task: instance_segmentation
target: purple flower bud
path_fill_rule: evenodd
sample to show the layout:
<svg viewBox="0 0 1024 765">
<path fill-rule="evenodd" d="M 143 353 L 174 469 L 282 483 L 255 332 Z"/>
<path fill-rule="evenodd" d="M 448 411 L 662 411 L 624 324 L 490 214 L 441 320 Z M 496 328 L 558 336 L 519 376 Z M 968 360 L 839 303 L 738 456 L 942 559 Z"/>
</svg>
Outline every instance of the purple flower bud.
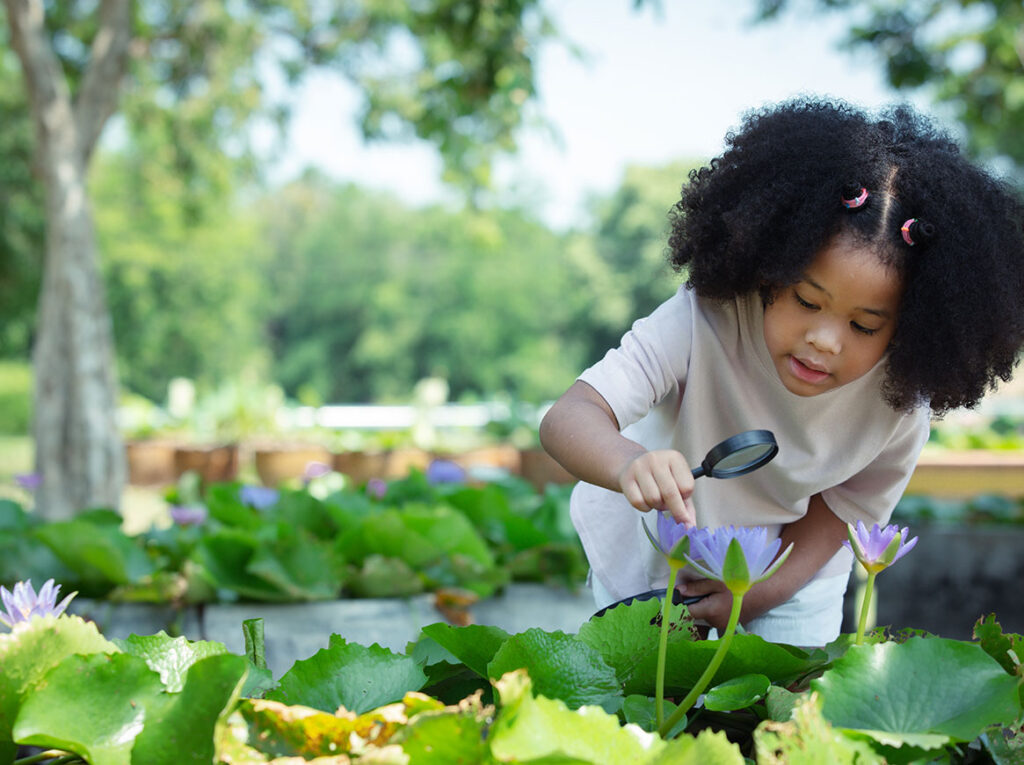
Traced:
<svg viewBox="0 0 1024 765">
<path fill-rule="evenodd" d="M 251 485 L 243 485 L 239 491 L 239 498 L 241 502 L 257 510 L 263 510 L 277 503 L 280 497 L 280 492 L 276 489 L 267 487 Z"/>
<path fill-rule="evenodd" d="M 387 482 L 378 478 L 372 478 L 367 482 L 366 489 L 367 495 L 377 499 L 383 499 L 387 492 Z"/>
<path fill-rule="evenodd" d="M 432 484 L 455 483 L 461 483 L 465 481 L 467 476 L 466 471 L 456 463 L 448 460 L 437 459 L 431 462 L 427 469 L 426 474 L 428 482 Z"/>
<path fill-rule="evenodd" d="M 306 464 L 303 474 L 303 480 L 307 482 L 333 472 L 331 466 L 323 462 L 316 461 L 312 461 Z"/>
<path fill-rule="evenodd" d="M 59 616 L 64 612 L 71 600 L 77 593 L 70 594 L 59 604 L 55 603 L 61 585 L 55 585 L 53 579 L 48 579 L 38 593 L 34 591 L 30 580 L 16 583 L 12 592 L 0 585 L 0 597 L 4 610 L 0 615 L 0 621 L 12 629 L 18 622 L 26 622 L 36 617 Z"/>
<path fill-rule="evenodd" d="M 27 474 L 18 474 L 14 476 L 15 483 L 23 489 L 32 492 L 39 488 L 42 482 L 42 476 L 36 473 L 31 473 Z"/>
<path fill-rule="evenodd" d="M 208 512 L 207 508 L 201 505 L 187 505 L 185 506 L 173 505 L 169 508 L 172 521 L 176 524 L 181 526 L 200 525 L 205 522 L 208 517 Z"/>
</svg>

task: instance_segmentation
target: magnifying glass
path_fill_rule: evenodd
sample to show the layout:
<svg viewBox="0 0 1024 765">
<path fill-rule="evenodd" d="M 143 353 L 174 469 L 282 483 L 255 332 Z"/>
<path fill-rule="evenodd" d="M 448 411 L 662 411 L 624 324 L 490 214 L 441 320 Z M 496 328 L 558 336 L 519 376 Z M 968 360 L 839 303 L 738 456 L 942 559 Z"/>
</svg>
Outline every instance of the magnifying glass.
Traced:
<svg viewBox="0 0 1024 765">
<path fill-rule="evenodd" d="M 691 471 L 694 478 L 705 476 L 722 479 L 737 477 L 746 474 L 763 466 L 773 459 L 778 452 L 778 446 L 772 432 L 767 430 L 748 430 L 733 436 L 714 446 L 707 454 L 702 463 Z"/>
</svg>

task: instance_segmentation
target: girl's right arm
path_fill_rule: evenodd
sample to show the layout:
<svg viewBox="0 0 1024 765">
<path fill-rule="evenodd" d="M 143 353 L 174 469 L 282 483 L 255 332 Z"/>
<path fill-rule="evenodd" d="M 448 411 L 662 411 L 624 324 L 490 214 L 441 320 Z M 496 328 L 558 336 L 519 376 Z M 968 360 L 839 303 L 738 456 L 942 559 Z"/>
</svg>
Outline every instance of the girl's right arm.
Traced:
<svg viewBox="0 0 1024 765">
<path fill-rule="evenodd" d="M 644 512 L 654 509 L 669 511 L 675 520 L 691 526 L 695 524 L 695 512 L 690 498 L 693 490 L 693 479 L 688 463 L 681 453 L 674 450 L 649 451 L 639 444 L 621 435 L 616 417 L 607 402 L 592 386 L 577 380 L 555 403 L 540 424 L 540 439 L 547 452 L 567 470 L 581 480 L 610 490 L 622 492 L 631 505 Z"/>
</svg>

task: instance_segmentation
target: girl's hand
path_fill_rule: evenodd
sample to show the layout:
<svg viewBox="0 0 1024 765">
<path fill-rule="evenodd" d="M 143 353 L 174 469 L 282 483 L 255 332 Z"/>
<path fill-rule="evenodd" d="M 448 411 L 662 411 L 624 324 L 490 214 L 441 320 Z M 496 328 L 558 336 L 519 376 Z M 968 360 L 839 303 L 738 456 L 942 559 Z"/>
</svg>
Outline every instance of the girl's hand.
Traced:
<svg viewBox="0 0 1024 765">
<path fill-rule="evenodd" d="M 694 485 L 694 479 L 686 459 L 680 452 L 673 450 L 657 450 L 642 453 L 628 462 L 619 475 L 620 490 L 629 502 L 637 509 L 644 512 L 654 509 L 669 511 L 676 522 L 692 527 L 696 521 L 695 512 L 691 497 Z"/>
<path fill-rule="evenodd" d="M 677 585 L 677 590 L 686 596 L 693 596 L 704 595 L 703 599 L 688 606 L 691 616 L 696 620 L 703 621 L 718 629 L 720 636 L 728 624 L 733 602 L 733 596 L 723 583 L 709 579 L 699 579 Z"/>
</svg>

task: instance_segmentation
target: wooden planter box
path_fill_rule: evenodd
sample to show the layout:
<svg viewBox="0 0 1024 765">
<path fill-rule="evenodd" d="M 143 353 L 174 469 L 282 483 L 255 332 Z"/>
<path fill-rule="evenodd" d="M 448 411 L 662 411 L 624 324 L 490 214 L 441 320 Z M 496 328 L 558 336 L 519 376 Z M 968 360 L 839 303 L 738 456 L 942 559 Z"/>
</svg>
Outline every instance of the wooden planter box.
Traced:
<svg viewBox="0 0 1024 765">
<path fill-rule="evenodd" d="M 263 486 L 276 487 L 284 481 L 303 478 L 307 468 L 310 463 L 322 463 L 332 466 L 332 455 L 326 448 L 309 445 L 293 445 L 291 446 L 268 446 L 254 449 L 253 456 L 256 471 Z"/>
<path fill-rule="evenodd" d="M 175 453 L 177 446 L 174 442 L 154 439 L 128 441 L 125 445 L 126 459 L 130 484 L 140 486 L 158 486 L 172 484 L 177 476 L 175 469 Z"/>
<path fill-rule="evenodd" d="M 906 490 L 906 494 L 925 494 L 938 497 L 965 499 L 981 494 L 998 494 L 1014 497 L 1024 497 L 1024 453 L 1017 451 L 978 450 L 924 452 L 920 458 Z"/>
<path fill-rule="evenodd" d="M 334 471 L 347 475 L 355 484 L 363 484 L 373 478 L 388 480 L 406 477 L 413 468 L 425 471 L 431 460 L 431 455 L 425 451 L 413 448 L 378 452 L 349 452 L 335 453 L 331 462 Z"/>
<path fill-rule="evenodd" d="M 174 460 L 175 480 L 187 471 L 196 471 L 205 483 L 232 481 L 237 477 L 239 466 L 239 452 L 237 444 L 225 444 L 221 445 L 187 447 L 181 446 L 175 449 Z"/>
</svg>

